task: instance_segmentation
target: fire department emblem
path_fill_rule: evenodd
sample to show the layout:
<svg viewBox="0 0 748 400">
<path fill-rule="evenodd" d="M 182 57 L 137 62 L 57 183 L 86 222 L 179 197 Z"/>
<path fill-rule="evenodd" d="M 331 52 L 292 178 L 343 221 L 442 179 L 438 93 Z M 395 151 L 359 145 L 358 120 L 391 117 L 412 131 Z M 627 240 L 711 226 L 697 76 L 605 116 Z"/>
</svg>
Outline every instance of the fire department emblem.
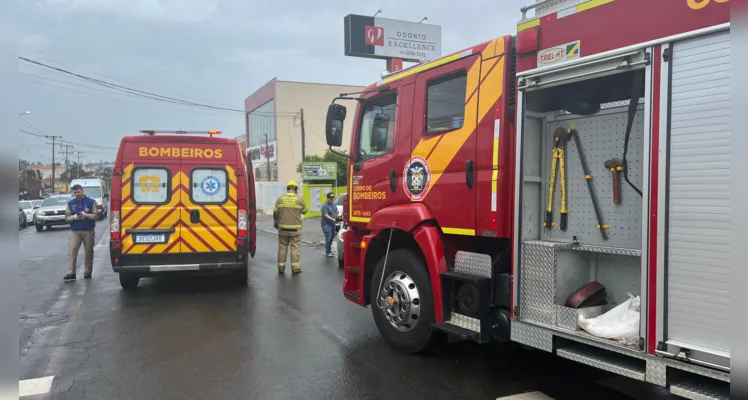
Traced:
<svg viewBox="0 0 748 400">
<path fill-rule="evenodd" d="M 419 201 L 424 199 L 428 192 L 431 181 L 431 173 L 427 162 L 424 158 L 417 156 L 412 158 L 407 162 L 403 171 L 403 188 L 405 192 L 412 201 Z"/>
<path fill-rule="evenodd" d="M 202 192 L 206 195 L 211 196 L 216 194 L 220 191 L 221 187 L 221 183 L 216 177 L 212 176 L 206 176 L 201 182 L 200 187 Z"/>
</svg>

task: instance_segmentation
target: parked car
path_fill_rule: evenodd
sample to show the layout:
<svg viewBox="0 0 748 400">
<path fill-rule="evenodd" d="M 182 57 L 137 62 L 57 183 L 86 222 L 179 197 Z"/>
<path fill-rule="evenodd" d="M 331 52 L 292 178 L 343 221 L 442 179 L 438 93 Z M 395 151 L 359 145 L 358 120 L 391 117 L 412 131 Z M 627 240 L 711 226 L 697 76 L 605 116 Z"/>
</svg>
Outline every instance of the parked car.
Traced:
<svg viewBox="0 0 748 400">
<path fill-rule="evenodd" d="M 346 225 L 345 227 L 343 222 L 339 222 L 339 229 L 336 235 L 336 248 L 339 267 L 343 267 L 344 263 L 344 233 L 349 229 Z"/>
<path fill-rule="evenodd" d="M 19 201 L 19 205 L 20 209 L 22 209 L 26 216 L 26 220 L 27 224 L 29 224 L 33 222 L 34 209 L 34 206 L 32 202 L 27 200 L 22 200 L 24 201 Z"/>
<path fill-rule="evenodd" d="M 27 227 L 28 226 L 26 214 L 23 209 L 19 207 L 19 216 L 18 214 L 19 222 L 19 230 Z"/>
<path fill-rule="evenodd" d="M 37 231 L 39 232 L 43 231 L 45 227 L 49 228 L 53 226 L 68 225 L 70 224 L 65 219 L 65 211 L 67 207 L 67 203 L 72 199 L 72 194 L 60 194 L 56 195 L 52 195 L 45 199 L 40 207 L 34 215 L 34 223 Z"/>
<path fill-rule="evenodd" d="M 36 199 L 31 201 L 35 209 L 39 208 L 43 202 L 43 199 Z"/>
<path fill-rule="evenodd" d="M 342 222 L 343 208 L 344 200 L 347 195 L 348 194 L 344 193 L 337 197 L 334 203 L 335 203 L 337 211 L 336 214 L 336 224 L 340 224 Z M 339 225 L 338 228 L 340 227 Z"/>
</svg>

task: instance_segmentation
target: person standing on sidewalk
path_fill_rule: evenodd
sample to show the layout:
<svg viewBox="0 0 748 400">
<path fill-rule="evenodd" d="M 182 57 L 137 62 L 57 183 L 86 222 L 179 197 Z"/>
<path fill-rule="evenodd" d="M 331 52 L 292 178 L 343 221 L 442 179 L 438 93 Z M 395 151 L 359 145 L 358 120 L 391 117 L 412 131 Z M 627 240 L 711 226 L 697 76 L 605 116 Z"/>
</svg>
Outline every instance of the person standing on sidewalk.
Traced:
<svg viewBox="0 0 748 400">
<path fill-rule="evenodd" d="M 334 200 L 334 195 L 331 191 L 327 196 L 326 202 L 322 205 L 321 210 L 322 217 L 321 220 L 321 228 L 325 236 L 325 251 L 328 257 L 334 257 L 331 248 L 335 232 L 336 217 L 337 211 L 337 207 L 333 204 Z"/>
<path fill-rule="evenodd" d="M 286 186 L 287 193 L 281 196 L 276 200 L 273 214 L 274 226 L 278 231 L 278 272 L 282 274 L 285 270 L 288 248 L 290 244 L 291 250 L 291 265 L 293 274 L 301 273 L 300 262 L 301 237 L 302 229 L 302 215 L 307 214 L 307 209 L 304 200 L 297 195 L 298 187 L 297 183 L 291 179 Z"/>
<path fill-rule="evenodd" d="M 83 188 L 79 185 L 73 185 L 72 190 L 74 195 L 73 199 L 69 201 L 65 213 L 65 218 L 70 224 L 68 267 L 68 274 L 64 276 L 64 280 L 76 280 L 77 258 L 81 244 L 83 244 L 85 253 L 84 268 L 84 279 L 90 279 L 92 275 L 94 253 L 95 231 L 95 221 L 98 217 L 98 206 L 95 200 L 89 197 L 85 196 Z"/>
</svg>

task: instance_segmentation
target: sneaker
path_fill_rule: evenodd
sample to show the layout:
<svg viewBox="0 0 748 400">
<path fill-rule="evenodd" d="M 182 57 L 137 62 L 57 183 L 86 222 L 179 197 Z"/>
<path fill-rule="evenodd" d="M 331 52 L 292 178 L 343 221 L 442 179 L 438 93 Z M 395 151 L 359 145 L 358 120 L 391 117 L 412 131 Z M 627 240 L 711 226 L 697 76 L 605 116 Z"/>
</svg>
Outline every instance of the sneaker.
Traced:
<svg viewBox="0 0 748 400">
<path fill-rule="evenodd" d="M 66 281 L 75 280 L 76 280 L 76 275 L 74 274 L 66 274 L 63 279 Z"/>
<path fill-rule="evenodd" d="M 331 258 L 335 256 L 334 255 L 333 253 L 329 253 L 328 252 L 327 257 Z"/>
<path fill-rule="evenodd" d="M 84 279 L 91 279 L 92 275 L 91 273 L 84 273 Z"/>
</svg>

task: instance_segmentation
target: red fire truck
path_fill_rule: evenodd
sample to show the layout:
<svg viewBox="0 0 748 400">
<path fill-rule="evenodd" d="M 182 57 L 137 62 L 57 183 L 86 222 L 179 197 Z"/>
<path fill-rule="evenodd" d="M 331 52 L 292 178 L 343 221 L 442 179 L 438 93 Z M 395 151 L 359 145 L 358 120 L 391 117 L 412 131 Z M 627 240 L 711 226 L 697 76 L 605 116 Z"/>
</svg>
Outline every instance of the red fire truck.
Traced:
<svg viewBox="0 0 748 400">
<path fill-rule="evenodd" d="M 728 0 L 543 0 L 523 8 L 516 35 L 501 37 L 433 61 L 387 75 L 356 98 L 347 201 L 344 211 L 345 298 L 359 305 L 369 306 L 382 336 L 396 349 L 417 353 L 432 344 L 440 331 L 452 338 L 480 342 L 511 341 L 638 380 L 654 383 L 686 398 L 729 398 L 730 348 L 727 338 L 730 315 L 730 132 L 729 121 L 730 67 L 730 17 Z M 580 324 L 625 303 L 632 304 L 634 337 L 585 329 Z M 333 102 L 328 111 L 326 135 L 331 148 L 339 145 L 347 108 Z"/>
</svg>

